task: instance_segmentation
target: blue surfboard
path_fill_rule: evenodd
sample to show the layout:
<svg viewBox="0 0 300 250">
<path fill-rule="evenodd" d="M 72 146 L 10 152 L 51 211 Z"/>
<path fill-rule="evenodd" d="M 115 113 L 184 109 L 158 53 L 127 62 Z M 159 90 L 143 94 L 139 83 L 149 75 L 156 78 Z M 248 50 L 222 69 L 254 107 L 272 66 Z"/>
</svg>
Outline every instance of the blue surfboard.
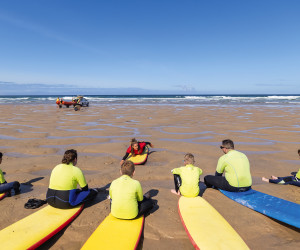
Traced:
<svg viewBox="0 0 300 250">
<path fill-rule="evenodd" d="M 231 192 L 220 190 L 221 192 L 229 198 L 247 207 L 263 214 L 267 216 L 295 227 L 300 228 L 300 222 L 299 218 L 300 212 L 300 204 L 295 203 L 282 199 L 251 189 L 244 192 Z"/>
</svg>

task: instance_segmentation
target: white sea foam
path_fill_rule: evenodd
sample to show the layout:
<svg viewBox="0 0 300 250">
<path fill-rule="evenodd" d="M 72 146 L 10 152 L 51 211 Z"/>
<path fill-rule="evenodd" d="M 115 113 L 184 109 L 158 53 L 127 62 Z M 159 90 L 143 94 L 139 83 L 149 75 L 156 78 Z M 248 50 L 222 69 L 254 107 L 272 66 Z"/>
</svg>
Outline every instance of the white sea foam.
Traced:
<svg viewBox="0 0 300 250">
<path fill-rule="evenodd" d="M 183 105 L 241 105 L 245 104 L 270 105 L 300 105 L 300 95 L 236 95 L 154 95 L 148 96 L 144 95 L 138 96 L 118 96 L 112 95 L 110 96 L 85 96 L 92 104 L 120 104 L 124 105 L 139 104 L 161 104 L 165 105 L 167 104 L 174 105 L 178 104 Z M 16 104 L 29 103 L 35 104 L 39 103 L 44 104 L 55 104 L 56 96 L 0 96 L 0 104 Z M 65 100 L 71 100 L 72 96 L 61 96 L 59 97 Z"/>
</svg>

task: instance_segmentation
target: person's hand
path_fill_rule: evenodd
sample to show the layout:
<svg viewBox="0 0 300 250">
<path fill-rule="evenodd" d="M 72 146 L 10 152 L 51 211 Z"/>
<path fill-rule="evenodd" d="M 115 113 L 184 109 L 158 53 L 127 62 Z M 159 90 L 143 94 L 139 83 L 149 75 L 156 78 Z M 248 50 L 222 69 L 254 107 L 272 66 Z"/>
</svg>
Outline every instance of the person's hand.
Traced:
<svg viewBox="0 0 300 250">
<path fill-rule="evenodd" d="M 150 142 L 150 147 L 154 148 L 153 147 L 155 146 L 151 143 Z"/>
<path fill-rule="evenodd" d="M 124 160 L 121 160 L 120 164 L 121 166 L 124 162 Z"/>
</svg>

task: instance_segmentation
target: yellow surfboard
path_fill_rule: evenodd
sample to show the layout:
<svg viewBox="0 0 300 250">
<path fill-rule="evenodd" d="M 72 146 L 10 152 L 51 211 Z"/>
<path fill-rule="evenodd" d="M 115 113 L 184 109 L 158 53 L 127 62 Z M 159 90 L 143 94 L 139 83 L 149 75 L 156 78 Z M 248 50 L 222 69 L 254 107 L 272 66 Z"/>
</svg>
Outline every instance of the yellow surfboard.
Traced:
<svg viewBox="0 0 300 250">
<path fill-rule="evenodd" d="M 1 193 L 0 195 L 0 199 L 1 201 L 4 197 L 5 199 L 5 197 L 7 193 Z"/>
<path fill-rule="evenodd" d="M 144 164 L 147 160 L 149 152 L 149 148 L 146 146 L 144 149 L 143 153 L 139 155 L 132 156 L 132 154 L 129 154 L 128 158 L 125 160 L 129 160 L 132 161 L 135 165 L 139 165 Z"/>
<path fill-rule="evenodd" d="M 93 233 L 83 246 L 81 250 L 92 250 L 97 249 L 106 250 L 124 250 L 135 249 L 138 245 L 143 229 L 144 220 L 144 216 L 131 220 L 124 220 L 118 219 L 113 216 L 109 214 Z"/>
<path fill-rule="evenodd" d="M 69 209 L 59 209 L 49 206 L 43 208 L 36 212 L 22 219 L 0 231 L 1 249 L 17 250 L 18 249 L 22 250 L 27 249 L 34 249 L 41 245 L 66 226 L 80 213 L 84 205 Z"/>
<path fill-rule="evenodd" d="M 178 209 L 181 219 L 185 229 L 192 243 L 196 249 L 204 250 L 225 249 L 229 250 L 236 249 L 242 250 L 243 249 L 249 249 L 246 244 L 238 234 L 222 216 L 204 199 L 200 197 L 189 198 L 181 196 L 178 203 Z"/>
</svg>

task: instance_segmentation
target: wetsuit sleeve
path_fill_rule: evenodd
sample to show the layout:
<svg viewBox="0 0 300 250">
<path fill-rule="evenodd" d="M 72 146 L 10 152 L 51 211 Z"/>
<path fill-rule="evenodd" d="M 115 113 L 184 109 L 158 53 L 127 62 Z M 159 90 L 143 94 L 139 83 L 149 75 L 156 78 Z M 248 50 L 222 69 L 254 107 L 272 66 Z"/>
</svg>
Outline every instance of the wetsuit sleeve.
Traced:
<svg viewBox="0 0 300 250">
<path fill-rule="evenodd" d="M 222 175 L 224 171 L 226 165 L 223 159 L 223 157 L 220 157 L 218 161 L 217 167 L 216 170 L 217 173 Z"/>
<path fill-rule="evenodd" d="M 201 176 L 203 172 L 202 169 L 199 168 L 199 179 L 200 177 Z"/>
<path fill-rule="evenodd" d="M 126 153 L 130 153 L 131 151 L 131 146 L 129 146 L 126 151 Z"/>
<path fill-rule="evenodd" d="M 138 181 L 137 184 L 137 201 L 142 201 L 143 199 L 143 193 L 141 185 Z"/>
<path fill-rule="evenodd" d="M 122 160 L 126 160 L 128 158 L 129 154 L 129 153 L 126 152 L 126 153 L 122 159 Z"/>
<path fill-rule="evenodd" d="M 78 167 L 77 169 L 77 173 L 76 175 L 77 181 L 80 187 L 82 188 L 88 185 L 87 184 L 87 183 L 84 176 L 82 172 Z"/>
<path fill-rule="evenodd" d="M 126 151 L 126 153 L 122 159 L 122 160 L 126 160 L 131 152 L 131 146 L 129 146 Z"/>
<path fill-rule="evenodd" d="M 172 174 L 175 174 L 180 175 L 181 173 L 181 169 L 180 168 L 176 168 L 172 170 L 171 169 Z"/>
<path fill-rule="evenodd" d="M 2 170 L 0 168 L 0 184 L 4 184 L 6 181 L 3 174 Z"/>
<path fill-rule="evenodd" d="M 300 169 L 299 169 L 296 175 L 296 178 L 299 179 L 300 179 Z"/>
<path fill-rule="evenodd" d="M 112 191 L 114 186 L 114 182 L 112 182 L 109 189 L 109 194 L 111 200 L 112 198 Z"/>
<path fill-rule="evenodd" d="M 148 145 L 151 147 L 150 144 L 151 146 L 151 142 L 139 142 L 140 147 L 143 148 Z"/>
<path fill-rule="evenodd" d="M 88 191 L 88 185 L 87 185 L 82 188 L 80 188 L 84 191 Z"/>
<path fill-rule="evenodd" d="M 216 170 L 215 175 L 216 176 L 222 176 L 222 173 L 218 173 Z"/>
</svg>

